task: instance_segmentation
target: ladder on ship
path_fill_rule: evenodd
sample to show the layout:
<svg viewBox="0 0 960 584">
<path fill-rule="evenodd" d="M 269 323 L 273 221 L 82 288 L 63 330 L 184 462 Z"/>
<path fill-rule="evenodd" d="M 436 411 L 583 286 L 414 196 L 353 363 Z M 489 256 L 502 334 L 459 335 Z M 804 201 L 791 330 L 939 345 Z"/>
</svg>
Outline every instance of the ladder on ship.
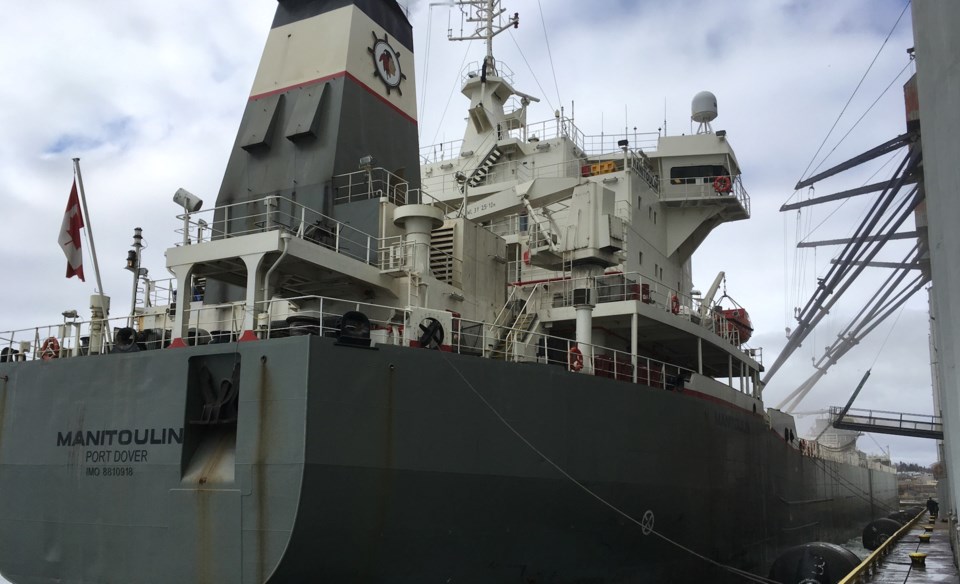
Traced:
<svg viewBox="0 0 960 584">
<path fill-rule="evenodd" d="M 471 187 L 475 187 L 482 184 L 493 167 L 502 156 L 501 150 L 495 145 L 488 153 L 474 172 L 473 172 L 466 183 Z"/>
<path fill-rule="evenodd" d="M 517 357 L 516 351 L 530 339 L 532 330 L 539 319 L 537 311 L 531 309 L 532 302 L 540 287 L 540 284 L 536 284 L 526 298 L 513 298 L 520 289 L 515 287 L 493 325 L 494 340 L 490 348 L 490 354 L 491 358 L 502 360 L 509 360 Z"/>
<path fill-rule="evenodd" d="M 529 338 L 531 329 L 537 320 L 537 314 L 525 311 L 528 304 L 524 302 L 520 313 L 517 317 L 508 333 L 503 341 L 503 357 L 513 355 L 516 349 Z"/>
</svg>

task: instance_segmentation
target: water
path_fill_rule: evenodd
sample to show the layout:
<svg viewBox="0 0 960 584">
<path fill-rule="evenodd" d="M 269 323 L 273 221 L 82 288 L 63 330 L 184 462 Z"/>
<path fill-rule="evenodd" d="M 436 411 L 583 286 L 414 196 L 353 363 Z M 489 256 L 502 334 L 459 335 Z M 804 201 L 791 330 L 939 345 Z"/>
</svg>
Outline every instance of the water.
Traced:
<svg viewBox="0 0 960 584">
<path fill-rule="evenodd" d="M 862 560 L 869 556 L 872 552 L 863 547 L 862 543 L 862 539 L 858 537 L 842 544 L 846 548 L 853 552 Z"/>
</svg>

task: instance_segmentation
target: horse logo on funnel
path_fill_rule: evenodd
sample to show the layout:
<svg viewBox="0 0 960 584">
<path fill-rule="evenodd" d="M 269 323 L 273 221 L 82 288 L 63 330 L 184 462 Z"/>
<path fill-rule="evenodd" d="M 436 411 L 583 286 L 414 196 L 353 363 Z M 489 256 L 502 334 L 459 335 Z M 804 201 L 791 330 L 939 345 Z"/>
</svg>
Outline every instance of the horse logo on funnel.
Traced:
<svg viewBox="0 0 960 584">
<path fill-rule="evenodd" d="M 374 42 L 373 46 L 368 48 L 368 52 L 372 55 L 374 67 L 374 75 L 384 82 L 388 96 L 394 88 L 401 95 L 400 83 L 407 78 L 401 71 L 400 58 L 399 52 L 390 45 L 385 34 L 382 39 L 377 37 L 375 31 L 373 34 Z"/>
</svg>

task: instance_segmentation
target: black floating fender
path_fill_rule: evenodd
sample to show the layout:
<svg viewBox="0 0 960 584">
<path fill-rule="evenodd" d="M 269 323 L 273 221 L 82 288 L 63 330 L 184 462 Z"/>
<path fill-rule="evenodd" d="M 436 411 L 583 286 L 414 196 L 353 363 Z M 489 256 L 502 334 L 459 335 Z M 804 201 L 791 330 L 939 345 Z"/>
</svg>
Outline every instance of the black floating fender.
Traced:
<svg viewBox="0 0 960 584">
<path fill-rule="evenodd" d="M 838 545 L 822 542 L 813 542 L 790 548 L 782 553 L 774 562 L 769 573 L 769 578 L 783 584 L 836 584 L 861 563 L 859 557 L 848 549 Z"/>
<path fill-rule="evenodd" d="M 917 513 L 912 514 L 908 511 L 898 511 L 888 515 L 887 517 L 901 524 L 901 526 L 909 522 Z"/>
<path fill-rule="evenodd" d="M 868 550 L 873 551 L 902 527 L 902 523 L 890 518 L 882 518 L 870 522 L 864 529 L 862 535 L 862 545 Z"/>
</svg>

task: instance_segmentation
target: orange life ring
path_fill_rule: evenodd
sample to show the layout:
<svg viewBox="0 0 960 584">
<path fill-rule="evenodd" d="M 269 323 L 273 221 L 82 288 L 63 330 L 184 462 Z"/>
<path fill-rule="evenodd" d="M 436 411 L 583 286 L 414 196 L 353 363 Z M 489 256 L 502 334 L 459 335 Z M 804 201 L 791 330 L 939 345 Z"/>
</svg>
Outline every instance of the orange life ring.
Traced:
<svg viewBox="0 0 960 584">
<path fill-rule="evenodd" d="M 40 350 L 40 356 L 42 360 L 46 361 L 57 358 L 59 357 L 60 347 L 59 341 L 54 337 L 51 336 L 45 339 Z"/>
<path fill-rule="evenodd" d="M 713 185 L 714 188 L 717 193 L 727 193 L 731 192 L 732 188 L 732 182 L 730 176 L 719 176 L 714 179 Z"/>
<path fill-rule="evenodd" d="M 675 293 L 671 299 L 671 312 L 674 314 L 679 314 L 680 310 L 680 305 L 678 297 Z"/>
<path fill-rule="evenodd" d="M 568 362 L 569 369 L 574 372 L 580 372 L 583 368 L 583 354 L 575 344 L 569 351 Z"/>
</svg>

